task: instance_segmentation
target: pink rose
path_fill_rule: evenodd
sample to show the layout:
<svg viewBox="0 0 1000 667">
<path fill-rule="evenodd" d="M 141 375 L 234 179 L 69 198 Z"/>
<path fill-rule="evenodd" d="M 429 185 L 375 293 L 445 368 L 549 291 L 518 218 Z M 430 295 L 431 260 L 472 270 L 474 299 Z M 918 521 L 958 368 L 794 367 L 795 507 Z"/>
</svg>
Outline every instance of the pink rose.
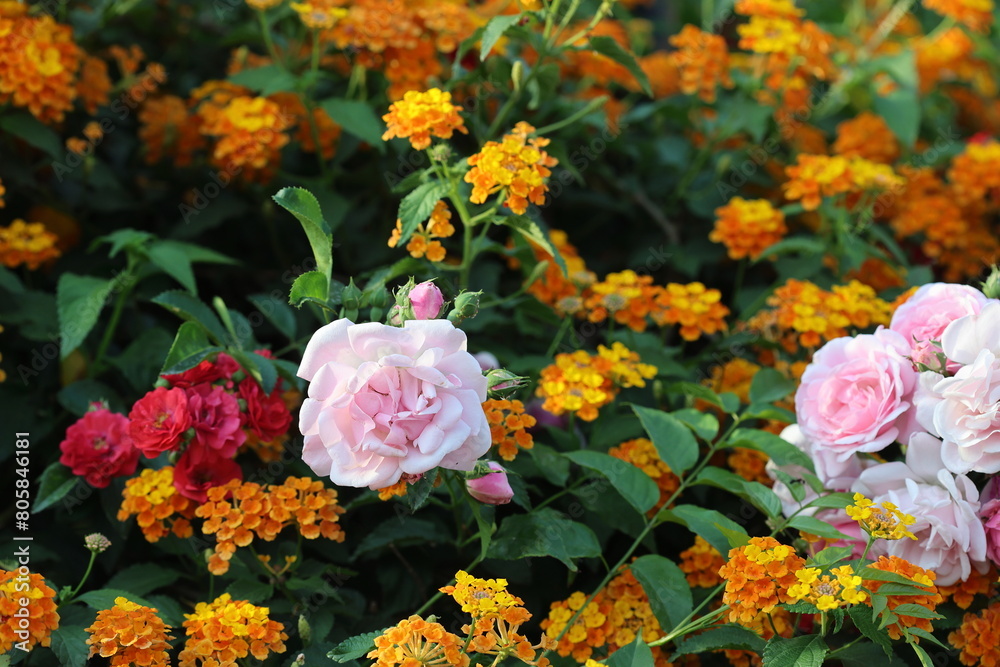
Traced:
<svg viewBox="0 0 1000 667">
<path fill-rule="evenodd" d="M 239 447 L 245 441 L 246 435 L 242 428 L 242 421 L 239 404 L 234 396 L 220 386 L 203 383 L 186 389 L 188 403 L 195 431 L 192 445 L 213 450 L 223 457 L 228 458 L 234 457 Z"/>
<path fill-rule="evenodd" d="M 441 290 L 431 281 L 427 281 L 418 284 L 413 287 L 409 293 L 409 298 L 415 319 L 420 320 L 425 320 L 437 318 L 441 311 L 444 301 Z"/>
<path fill-rule="evenodd" d="M 949 361 L 957 365 L 966 365 L 974 362 L 982 350 L 989 350 L 1000 357 L 1000 301 L 990 300 L 978 313 L 966 316 L 956 320 L 947 326 L 941 337 L 942 348 Z"/>
<path fill-rule="evenodd" d="M 937 573 L 936 584 L 946 586 L 968 579 L 973 568 L 984 573 L 988 567 L 986 559 L 987 542 L 985 529 L 978 517 L 980 506 L 979 492 L 966 475 L 955 475 L 943 469 L 940 442 L 929 434 L 917 434 L 911 438 L 904 461 L 879 464 L 864 471 L 852 489 L 869 497 L 877 504 L 887 501 L 894 503 L 900 511 L 913 516 L 917 521 L 908 528 L 918 539 L 875 540 L 870 556 L 894 555 Z"/>
<path fill-rule="evenodd" d="M 205 503 L 207 499 L 207 491 L 216 486 L 221 486 L 234 479 L 243 479 L 242 468 L 232 459 L 220 455 L 213 450 L 195 445 L 185 450 L 174 467 L 174 486 L 180 494 L 199 503 Z"/>
<path fill-rule="evenodd" d="M 329 476 L 335 484 L 376 489 L 395 484 L 403 474 L 420 474 L 437 467 L 469 471 L 491 446 L 491 435 L 481 403 L 486 400 L 486 381 L 475 358 L 467 352 L 466 335 L 446 320 L 411 320 L 399 328 L 377 323 L 355 324 L 343 318 L 319 329 L 307 345 L 298 374 L 311 383 L 300 413 L 300 427 L 304 437 L 303 459 L 318 475 Z"/>
<path fill-rule="evenodd" d="M 941 352 L 941 347 L 930 341 L 940 341 L 945 328 L 954 321 L 967 315 L 979 313 L 988 300 L 982 292 L 970 286 L 947 283 L 931 283 L 922 286 L 903 304 L 894 312 L 889 328 L 901 334 L 910 346 L 912 360 L 934 368 L 938 366 L 937 353 Z"/>
<path fill-rule="evenodd" d="M 469 494 L 475 499 L 483 503 L 495 505 L 510 503 L 514 494 L 507 477 L 506 470 L 499 464 L 493 461 L 486 463 L 490 469 L 496 471 L 481 477 L 467 480 L 466 484 Z"/>
<path fill-rule="evenodd" d="M 995 476 L 985 486 L 981 495 L 982 504 L 979 514 L 983 521 L 987 539 L 987 557 L 996 565 L 1000 565 L 1000 487 Z"/>
<path fill-rule="evenodd" d="M 909 346 L 901 334 L 881 328 L 874 333 L 831 340 L 818 351 L 804 373 L 795 397 L 797 420 L 803 435 L 813 442 L 815 448 L 829 450 L 837 462 L 844 463 L 857 452 L 876 452 L 886 447 L 899 437 L 905 421 L 917 375 L 906 356 L 911 352 Z"/>
<path fill-rule="evenodd" d="M 67 429 L 65 438 L 60 444 L 61 456 L 60 463 L 69 467 L 75 475 L 84 477 L 88 484 L 96 488 L 106 488 L 113 477 L 132 475 L 136 469 L 140 453 L 135 447 L 129 434 L 129 421 L 126 416 L 102 408 L 91 410 Z"/>
</svg>

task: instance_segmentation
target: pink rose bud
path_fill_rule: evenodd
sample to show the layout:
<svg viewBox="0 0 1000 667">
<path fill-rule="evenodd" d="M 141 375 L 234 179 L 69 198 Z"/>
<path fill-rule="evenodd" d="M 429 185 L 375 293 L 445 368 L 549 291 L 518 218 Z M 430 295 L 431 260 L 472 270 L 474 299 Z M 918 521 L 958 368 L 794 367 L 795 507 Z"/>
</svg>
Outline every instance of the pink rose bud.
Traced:
<svg viewBox="0 0 1000 667">
<path fill-rule="evenodd" d="M 496 505 L 509 503 L 513 497 L 514 493 L 510 485 L 504 468 L 496 462 L 487 462 L 489 469 L 495 471 L 474 479 L 466 480 L 467 488 L 471 496 L 482 503 Z"/>
<path fill-rule="evenodd" d="M 444 303 L 444 299 L 441 291 L 433 282 L 427 281 L 416 285 L 412 289 L 409 293 L 409 297 L 415 319 L 420 320 L 424 320 L 435 319 L 440 313 Z"/>
</svg>

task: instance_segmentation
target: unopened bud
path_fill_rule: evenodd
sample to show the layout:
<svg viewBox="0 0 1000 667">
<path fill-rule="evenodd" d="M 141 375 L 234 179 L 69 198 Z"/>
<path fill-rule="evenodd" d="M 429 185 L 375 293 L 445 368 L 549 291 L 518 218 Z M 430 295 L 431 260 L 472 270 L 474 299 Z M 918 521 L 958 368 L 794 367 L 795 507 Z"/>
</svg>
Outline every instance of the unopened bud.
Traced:
<svg viewBox="0 0 1000 667">
<path fill-rule="evenodd" d="M 458 324 L 463 320 L 475 317 L 479 310 L 479 302 L 483 291 L 475 292 L 461 292 L 455 299 L 453 308 L 447 318 L 454 324 Z"/>
<path fill-rule="evenodd" d="M 342 305 L 345 310 L 358 310 L 361 306 L 362 291 L 354 284 L 353 277 L 344 289 L 342 293 Z"/>
<path fill-rule="evenodd" d="M 304 615 L 299 615 L 297 625 L 299 635 L 305 645 L 309 645 L 311 642 L 311 627 L 308 621 Z"/>
<path fill-rule="evenodd" d="M 521 90 L 524 80 L 524 68 L 522 60 L 516 60 L 511 71 L 511 78 L 513 86 L 515 92 L 519 92 Z"/>
<path fill-rule="evenodd" d="M 505 398 L 518 389 L 525 386 L 529 383 L 529 378 L 523 376 L 519 376 L 505 369 L 494 369 L 486 372 L 488 396 L 494 399 L 501 399 Z"/>
<path fill-rule="evenodd" d="M 93 533 L 85 536 L 84 540 L 85 548 L 96 554 L 100 554 L 110 548 L 111 544 L 107 537 L 100 533 Z"/>
<path fill-rule="evenodd" d="M 514 494 L 507 477 L 505 469 L 496 462 L 487 462 L 488 470 L 485 475 L 469 479 L 466 482 L 468 492 L 472 497 L 481 502 L 494 505 L 505 504 L 510 502 Z M 474 469 L 473 474 L 479 471 Z"/>
</svg>

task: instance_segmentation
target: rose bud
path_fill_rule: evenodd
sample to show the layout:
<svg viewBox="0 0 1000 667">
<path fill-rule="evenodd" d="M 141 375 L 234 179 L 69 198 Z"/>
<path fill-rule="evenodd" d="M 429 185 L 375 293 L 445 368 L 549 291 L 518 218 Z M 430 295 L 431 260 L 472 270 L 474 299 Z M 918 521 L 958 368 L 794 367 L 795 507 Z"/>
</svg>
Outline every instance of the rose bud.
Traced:
<svg viewBox="0 0 1000 667">
<path fill-rule="evenodd" d="M 453 308 L 448 315 L 448 319 L 456 325 L 465 319 L 470 319 L 476 316 L 479 310 L 479 304 L 482 291 L 475 292 L 461 292 L 455 299 Z"/>
<path fill-rule="evenodd" d="M 517 375 L 505 369 L 496 368 L 486 372 L 488 394 L 490 398 L 499 399 L 505 398 L 518 389 L 529 384 L 529 378 Z"/>
<path fill-rule="evenodd" d="M 434 319 L 438 317 L 444 304 L 444 299 L 441 290 L 430 280 L 416 285 L 411 289 L 408 295 L 414 318 L 418 320 Z"/>
<path fill-rule="evenodd" d="M 467 490 L 471 496 L 482 503 L 496 505 L 509 503 L 513 497 L 514 493 L 510 485 L 504 468 L 494 461 L 486 464 L 491 471 L 483 476 L 466 480 Z"/>
</svg>

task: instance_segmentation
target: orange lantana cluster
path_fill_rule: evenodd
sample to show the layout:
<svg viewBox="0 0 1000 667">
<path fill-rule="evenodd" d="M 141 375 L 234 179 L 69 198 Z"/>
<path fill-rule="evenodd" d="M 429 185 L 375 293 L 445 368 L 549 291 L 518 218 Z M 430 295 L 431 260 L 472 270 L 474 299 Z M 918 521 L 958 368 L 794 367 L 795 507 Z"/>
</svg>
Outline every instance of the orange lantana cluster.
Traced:
<svg viewBox="0 0 1000 667">
<path fill-rule="evenodd" d="M 395 137 L 408 138 L 413 148 L 420 151 L 430 146 L 432 137 L 450 139 L 454 132 L 468 133 L 463 120 L 459 113 L 461 108 L 451 103 L 451 94 L 435 87 L 425 92 L 412 90 L 406 93 L 402 99 L 390 105 L 388 113 L 382 117 L 388 127 L 382 138 L 385 142 Z"/>
<path fill-rule="evenodd" d="M 60 626 L 60 619 L 55 598 L 57 593 L 48 585 L 40 574 L 35 573 L 21 574 L 16 569 L 12 571 L 0 570 L 0 653 L 5 654 L 11 651 L 15 644 L 22 644 L 28 652 L 36 646 L 49 646 L 52 632 Z M 23 609 L 27 609 L 27 617 L 14 615 Z M 17 633 L 25 631 L 29 632 L 27 638 Z M 21 624 L 24 620 L 28 621 L 26 627 Z M 27 600 L 26 604 L 21 602 Z"/>
<path fill-rule="evenodd" d="M 444 200 L 439 200 L 432 211 L 428 222 L 419 224 L 407 243 L 406 249 L 412 257 L 418 258 L 426 256 L 429 261 L 440 262 L 445 259 L 447 251 L 438 239 L 452 236 L 455 232 L 455 228 L 451 222 L 451 212 Z M 388 247 L 396 247 L 402 237 L 402 221 L 397 219 L 395 227 L 388 242 Z"/>
<path fill-rule="evenodd" d="M 202 528 L 204 534 L 215 534 L 217 541 L 214 552 L 209 559 L 208 568 L 213 574 L 220 575 L 228 571 L 229 561 L 237 548 L 250 545 L 255 537 L 272 542 L 286 526 L 295 525 L 302 536 L 308 539 L 324 538 L 342 542 L 346 537 L 337 520 L 344 510 L 337 502 L 337 491 L 323 487 L 322 482 L 305 478 L 288 477 L 283 484 L 263 486 L 255 483 L 235 480 L 208 490 L 208 501 L 198 507 L 195 515 L 206 520 Z"/>
<path fill-rule="evenodd" d="M 767 248 L 781 240 L 787 232 L 784 215 L 781 211 L 776 209 L 767 200 L 746 200 L 740 197 L 734 197 L 726 206 L 716 209 L 715 213 L 717 217 L 714 229 L 709 235 L 709 240 L 725 245 L 729 257 L 734 260 L 746 257 L 756 260 Z"/>
<path fill-rule="evenodd" d="M 901 605 L 916 604 L 933 613 L 937 605 L 943 602 L 943 598 L 934 584 L 937 574 L 896 556 L 881 556 L 870 568 L 900 575 L 920 585 L 927 593 L 919 595 L 887 595 L 887 609 L 891 612 Z M 898 614 L 898 620 L 887 626 L 886 630 L 891 638 L 900 640 L 904 628 L 917 627 L 929 633 L 933 630 L 930 619 L 903 614 Z M 875 580 L 864 579 L 864 587 L 874 595 L 886 582 Z"/>
<path fill-rule="evenodd" d="M 801 200 L 803 208 L 810 211 L 818 208 L 823 198 L 836 196 L 844 194 L 886 190 L 901 187 L 904 182 L 889 166 L 873 162 L 860 157 L 851 157 L 802 154 L 798 156 L 796 164 L 788 166 L 785 170 L 788 180 L 784 185 L 785 198 L 792 201 Z"/>
<path fill-rule="evenodd" d="M 581 350 L 571 353 L 561 353 L 556 356 L 555 363 L 543 369 L 536 394 L 546 400 L 542 408 L 555 415 L 561 415 L 567 412 L 574 413 L 587 422 L 597 418 L 599 408 L 611 402 L 622 387 L 645 387 L 645 381 L 655 377 L 657 369 L 649 364 L 643 364 L 638 354 L 627 349 L 621 343 L 615 342 L 610 348 L 600 345 L 596 356 Z"/>
<path fill-rule="evenodd" d="M 23 264 L 30 270 L 35 270 L 43 263 L 60 256 L 61 252 L 56 245 L 58 241 L 58 236 L 50 231 L 40 222 L 27 223 L 23 220 L 17 218 L 8 227 L 0 227 L 0 264 L 11 268 L 15 268 Z"/>
<path fill-rule="evenodd" d="M 688 584 L 693 587 L 711 588 L 722 582 L 722 578 L 719 573 L 720 569 L 725 565 L 725 560 L 717 549 L 700 536 L 696 536 L 694 545 L 681 553 L 678 568 L 685 573 Z"/>
<path fill-rule="evenodd" d="M 646 329 L 648 318 L 658 307 L 656 299 L 662 291 L 662 287 L 654 286 L 652 276 L 646 275 L 641 276 L 630 269 L 617 273 L 609 273 L 603 280 L 591 284 L 583 303 L 587 319 L 593 322 L 601 322 L 611 317 L 614 321 L 640 332 Z"/>
<path fill-rule="evenodd" d="M 514 126 L 513 131 L 505 135 L 500 142 L 489 141 L 475 154 L 467 158 L 471 169 L 465 174 L 464 181 L 473 185 L 470 201 L 477 204 L 483 204 L 488 197 L 499 192 L 505 196 L 503 204 L 516 214 L 525 214 L 529 202 L 543 206 L 548 188 L 544 180 L 552 174 L 549 168 L 558 164 L 558 160 L 548 155 L 543 149 L 549 144 L 549 140 L 541 137 L 529 137 L 536 129 L 522 120 Z"/>
<path fill-rule="evenodd" d="M 749 624 L 760 615 L 770 613 L 777 604 L 795 602 L 788 592 L 789 587 L 799 582 L 795 573 L 805 567 L 805 560 L 796 554 L 792 547 L 782 544 L 770 537 L 753 537 L 746 546 L 730 550 L 726 564 L 720 569 L 719 574 L 727 581 L 722 603 L 729 605 L 729 621 Z"/>
<path fill-rule="evenodd" d="M 229 593 L 225 593 L 211 603 L 202 602 L 197 604 L 193 613 L 185 615 L 186 642 L 179 656 L 179 667 L 234 667 L 241 661 L 251 655 L 257 660 L 264 660 L 272 653 L 283 653 L 286 649 L 284 641 L 288 639 L 282 623 L 269 619 L 270 608 L 256 606 L 246 601 L 232 599 Z"/>
<path fill-rule="evenodd" d="M 674 65 L 680 73 L 680 90 L 687 95 L 697 94 L 707 104 L 715 101 L 718 87 L 732 88 L 733 83 L 730 73 L 729 54 L 724 37 L 703 31 L 687 23 L 678 34 L 670 37 L 669 42 L 676 50 L 672 55 Z"/>
<path fill-rule="evenodd" d="M 847 335 L 849 327 L 862 328 L 878 325 L 888 325 L 891 318 L 891 305 L 877 297 L 873 288 L 854 280 L 847 285 L 836 285 L 829 292 L 810 282 L 790 279 L 767 298 L 767 304 L 771 308 L 760 311 L 746 322 L 747 329 L 760 331 L 767 338 L 781 343 L 788 352 L 793 353 L 797 348 L 815 349 L 828 340 Z"/>
<path fill-rule="evenodd" d="M 900 156 L 899 140 L 882 117 L 866 110 L 851 119 L 841 122 L 837 127 L 837 136 L 832 148 L 834 153 L 846 157 L 857 157 L 881 164 L 892 164 Z"/>
<path fill-rule="evenodd" d="M 539 624 L 547 636 L 553 640 L 561 634 L 556 649 L 560 656 L 571 656 L 581 664 L 590 658 L 597 649 L 609 654 L 633 642 L 639 633 L 646 642 L 654 641 L 664 634 L 651 608 L 648 597 L 639 582 L 628 568 L 623 568 L 588 604 L 585 592 L 574 592 L 567 600 L 552 602 L 548 617 Z M 669 654 L 656 645 L 652 649 L 657 667 L 667 667 Z"/>
<path fill-rule="evenodd" d="M 994 602 L 978 613 L 965 613 L 960 627 L 948 634 L 948 640 L 951 645 L 960 650 L 959 659 L 962 664 L 971 667 L 997 667 L 1000 663 L 1000 602 Z"/>
<path fill-rule="evenodd" d="M 501 400 L 491 399 L 483 403 L 483 407 L 490 425 L 492 444 L 497 447 L 497 453 L 506 461 L 513 461 L 520 449 L 532 449 L 534 445 L 532 434 L 527 430 L 536 425 L 536 418 L 529 414 L 525 414 L 524 404 L 518 400 Z"/>
<path fill-rule="evenodd" d="M 156 470 L 146 468 L 139 476 L 127 481 L 123 494 L 123 501 L 117 515 L 118 521 L 124 521 L 132 516 L 136 516 L 138 524 L 148 542 L 155 542 L 170 533 L 182 538 L 190 537 L 193 533 L 190 520 L 194 515 L 194 502 L 178 493 L 173 485 L 174 471 L 172 465 Z"/>
<path fill-rule="evenodd" d="M 668 283 L 656 299 L 658 309 L 652 313 L 652 318 L 661 326 L 679 324 L 679 333 L 685 341 L 695 341 L 703 335 L 710 335 L 726 329 L 725 317 L 731 312 L 721 301 L 721 292 L 716 289 L 708 288 L 699 281 L 687 284 Z"/>
<path fill-rule="evenodd" d="M 669 499 L 679 488 L 680 480 L 662 459 L 653 443 L 644 437 L 624 442 L 608 451 L 609 455 L 632 464 L 639 468 L 656 483 L 661 495 L 657 502 L 649 512 L 650 516 L 666 505 Z"/>
<path fill-rule="evenodd" d="M 409 667 L 416 664 L 438 667 L 467 667 L 471 663 L 469 657 L 463 650 L 463 640 L 453 633 L 447 632 L 440 623 L 425 620 L 414 614 L 374 639 L 375 649 L 367 654 L 368 659 L 374 659 L 373 667 Z"/>
<path fill-rule="evenodd" d="M 119 595 L 112 608 L 99 611 L 94 622 L 87 630 L 90 634 L 87 643 L 90 647 L 90 657 L 97 655 L 109 659 L 112 666 L 125 665 L 141 665 L 153 667 L 167 667 L 171 664 L 168 653 L 170 646 L 169 628 L 157 614 L 157 609 L 137 604 Z"/>
</svg>

